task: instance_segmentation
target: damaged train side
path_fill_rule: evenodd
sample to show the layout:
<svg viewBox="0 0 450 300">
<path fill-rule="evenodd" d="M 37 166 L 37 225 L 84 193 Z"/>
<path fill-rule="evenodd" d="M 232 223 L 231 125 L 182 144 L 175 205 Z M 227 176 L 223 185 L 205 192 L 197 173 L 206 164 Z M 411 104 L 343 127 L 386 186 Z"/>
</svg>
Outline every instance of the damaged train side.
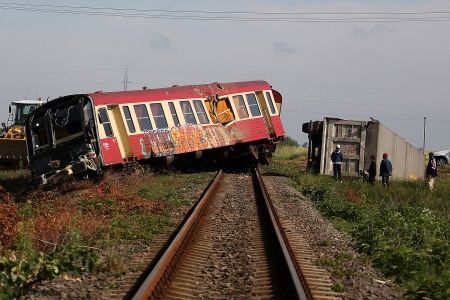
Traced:
<svg viewBox="0 0 450 300">
<path fill-rule="evenodd" d="M 234 155 L 247 154 L 256 162 L 268 163 L 278 141 L 284 137 L 284 131 L 280 116 L 282 96 L 265 81 L 247 81 L 249 82 L 217 83 L 132 91 L 85 94 L 66 96 L 51 101 L 34 111 L 29 117 L 26 124 L 28 156 L 33 177 L 43 183 L 49 182 L 54 183 L 66 175 L 87 176 L 100 174 L 104 166 L 125 165 L 136 162 L 162 162 L 169 163 L 178 159 L 190 159 L 218 155 L 222 157 L 230 153 Z"/>
</svg>

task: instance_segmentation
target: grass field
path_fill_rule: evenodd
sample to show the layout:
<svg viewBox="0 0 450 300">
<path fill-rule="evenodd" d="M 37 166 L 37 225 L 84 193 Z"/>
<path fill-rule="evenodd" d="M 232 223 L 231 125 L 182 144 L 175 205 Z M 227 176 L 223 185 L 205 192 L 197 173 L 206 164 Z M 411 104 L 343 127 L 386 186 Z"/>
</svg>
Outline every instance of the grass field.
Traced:
<svg viewBox="0 0 450 300">
<path fill-rule="evenodd" d="M 98 268 L 110 272 L 121 271 L 121 256 L 111 245 L 137 241 L 150 241 L 155 234 L 171 230 L 174 225 L 173 214 L 188 206 L 195 197 L 190 191 L 204 184 L 212 175 L 208 173 L 179 174 L 169 172 L 155 176 L 151 174 L 130 177 L 119 174 L 108 175 L 104 180 L 77 193 L 64 195 L 36 190 L 27 193 L 26 185 L 29 179 L 28 171 L 0 171 L 0 197 L 0 298 L 20 295 L 27 284 L 39 278 L 52 278 L 64 272 L 77 273 Z M 348 233 L 353 239 L 358 251 L 367 254 L 373 264 L 407 290 L 406 299 L 450 299 L 450 167 L 442 168 L 434 190 L 430 192 L 423 181 L 408 182 L 394 181 L 389 189 L 385 189 L 378 183 L 373 186 L 358 179 L 347 179 L 340 184 L 325 176 L 315 176 L 305 171 L 307 150 L 290 143 L 278 147 L 271 165 L 262 168 L 264 173 L 285 176 L 293 179 L 294 186 L 311 199 L 318 209 L 340 229 Z"/>
<path fill-rule="evenodd" d="M 9 298 L 21 295 L 27 285 L 37 279 L 53 278 L 64 272 L 77 274 L 83 271 L 93 271 L 100 268 L 103 272 L 119 273 L 123 268 L 123 256 L 114 246 L 138 242 L 147 243 L 157 234 L 172 231 L 176 224 L 174 213 L 180 215 L 180 211 L 190 206 L 198 197 L 195 193 L 201 192 L 213 174 L 206 172 L 192 173 L 188 174 L 168 172 L 161 174 L 146 174 L 138 176 L 128 176 L 122 173 L 107 174 L 100 183 L 93 184 L 89 183 L 80 191 L 64 194 L 51 191 L 27 190 L 29 175 L 27 171 L 0 171 L 0 299 Z"/>
<path fill-rule="evenodd" d="M 305 172 L 305 156 L 297 154 L 307 151 L 295 148 L 279 146 L 272 165 L 264 168 L 266 173 L 283 175 L 292 178 L 296 188 L 313 201 L 316 207 L 340 229 L 348 233 L 354 240 L 357 250 L 368 255 L 374 265 L 407 290 L 406 299 L 450 299 L 450 180 L 449 167 L 442 168 L 433 191 L 429 191 L 424 181 L 394 181 L 387 190 L 379 182 L 373 186 L 359 179 L 346 179 L 343 183 L 339 183 L 326 176 L 316 176 Z"/>
</svg>

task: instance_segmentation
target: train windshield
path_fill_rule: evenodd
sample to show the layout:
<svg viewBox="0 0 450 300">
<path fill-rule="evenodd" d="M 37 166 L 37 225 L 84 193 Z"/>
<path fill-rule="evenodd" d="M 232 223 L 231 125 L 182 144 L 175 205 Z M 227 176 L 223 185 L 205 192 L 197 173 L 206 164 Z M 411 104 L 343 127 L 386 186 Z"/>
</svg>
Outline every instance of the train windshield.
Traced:
<svg viewBox="0 0 450 300">
<path fill-rule="evenodd" d="M 72 101 L 66 101 L 62 104 L 55 100 L 55 105 L 51 106 L 49 104 L 47 109 L 41 109 L 31 117 L 30 124 L 31 141 L 35 152 L 41 152 L 47 147 L 54 148 L 63 143 L 71 141 L 77 138 L 80 139 L 95 137 L 95 133 L 90 129 L 94 126 L 93 111 L 91 102 L 74 97 Z"/>
<path fill-rule="evenodd" d="M 50 114 L 51 116 L 52 127 L 54 132 L 55 143 L 58 144 L 82 135 L 84 134 L 83 127 L 83 114 L 81 110 L 83 108 L 78 104 L 67 107 L 58 107 L 52 110 Z"/>
</svg>

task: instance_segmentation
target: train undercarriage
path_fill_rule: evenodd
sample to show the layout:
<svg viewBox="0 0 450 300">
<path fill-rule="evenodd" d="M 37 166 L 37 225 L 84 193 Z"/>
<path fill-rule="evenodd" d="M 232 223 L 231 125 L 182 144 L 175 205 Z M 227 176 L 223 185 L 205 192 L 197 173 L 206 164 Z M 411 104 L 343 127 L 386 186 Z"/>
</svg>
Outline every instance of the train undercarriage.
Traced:
<svg viewBox="0 0 450 300">
<path fill-rule="evenodd" d="M 33 181 L 35 185 L 47 185 L 54 186 L 64 182 L 69 182 L 73 180 L 96 178 L 102 175 L 104 170 L 111 169 L 117 169 L 124 170 L 128 173 L 141 172 L 148 169 L 157 170 L 170 168 L 181 169 L 191 169 L 194 167 L 197 169 L 217 169 L 226 166 L 239 166 L 245 168 L 253 167 L 259 164 L 267 165 L 271 163 L 273 145 L 252 144 L 250 145 L 238 145 L 234 147 L 225 147 L 221 149 L 216 149 L 203 151 L 199 151 L 172 156 L 156 157 L 138 161 L 129 161 L 121 165 L 110 166 L 102 167 L 100 161 L 91 155 L 83 154 L 78 156 L 78 160 L 72 162 L 60 170 L 61 161 L 57 159 L 49 161 L 52 170 L 37 177 Z M 89 144 L 79 148 L 90 148 Z"/>
</svg>

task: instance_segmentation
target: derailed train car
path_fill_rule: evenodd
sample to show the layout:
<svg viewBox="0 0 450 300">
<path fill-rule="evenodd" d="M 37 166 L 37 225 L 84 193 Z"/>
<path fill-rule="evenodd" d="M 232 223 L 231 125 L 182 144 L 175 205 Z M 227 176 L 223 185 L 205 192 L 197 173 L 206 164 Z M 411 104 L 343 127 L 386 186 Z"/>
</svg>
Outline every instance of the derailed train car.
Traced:
<svg viewBox="0 0 450 300">
<path fill-rule="evenodd" d="M 275 149 L 275 145 L 285 135 L 280 116 L 282 96 L 265 81 L 247 81 L 249 82 L 217 83 L 117 92 L 102 92 L 65 96 L 51 101 L 34 111 L 27 120 L 26 125 L 27 147 L 30 167 L 34 178 L 40 178 L 40 182 L 54 181 L 58 174 L 70 174 L 79 175 L 100 173 L 103 167 L 140 162 L 162 161 L 169 163 L 182 156 L 199 157 L 216 153 L 220 155 L 231 152 L 234 154 L 249 153 L 256 162 L 267 163 Z"/>
<path fill-rule="evenodd" d="M 333 175 L 333 170 L 330 156 L 337 144 L 339 144 L 344 157 L 342 168 L 343 175 L 356 177 L 363 175 L 365 170 L 368 170 L 371 161 L 370 156 L 375 156 L 378 168 L 384 152 L 388 153 L 393 166 L 393 177 L 401 179 L 420 179 L 424 178 L 424 156 L 422 152 L 415 148 L 403 138 L 399 136 L 377 120 L 367 121 L 347 120 L 326 117 L 321 121 L 316 121 L 303 124 L 302 131 L 308 134 L 309 138 L 308 159 L 308 167 L 315 172 L 324 175 Z"/>
</svg>

